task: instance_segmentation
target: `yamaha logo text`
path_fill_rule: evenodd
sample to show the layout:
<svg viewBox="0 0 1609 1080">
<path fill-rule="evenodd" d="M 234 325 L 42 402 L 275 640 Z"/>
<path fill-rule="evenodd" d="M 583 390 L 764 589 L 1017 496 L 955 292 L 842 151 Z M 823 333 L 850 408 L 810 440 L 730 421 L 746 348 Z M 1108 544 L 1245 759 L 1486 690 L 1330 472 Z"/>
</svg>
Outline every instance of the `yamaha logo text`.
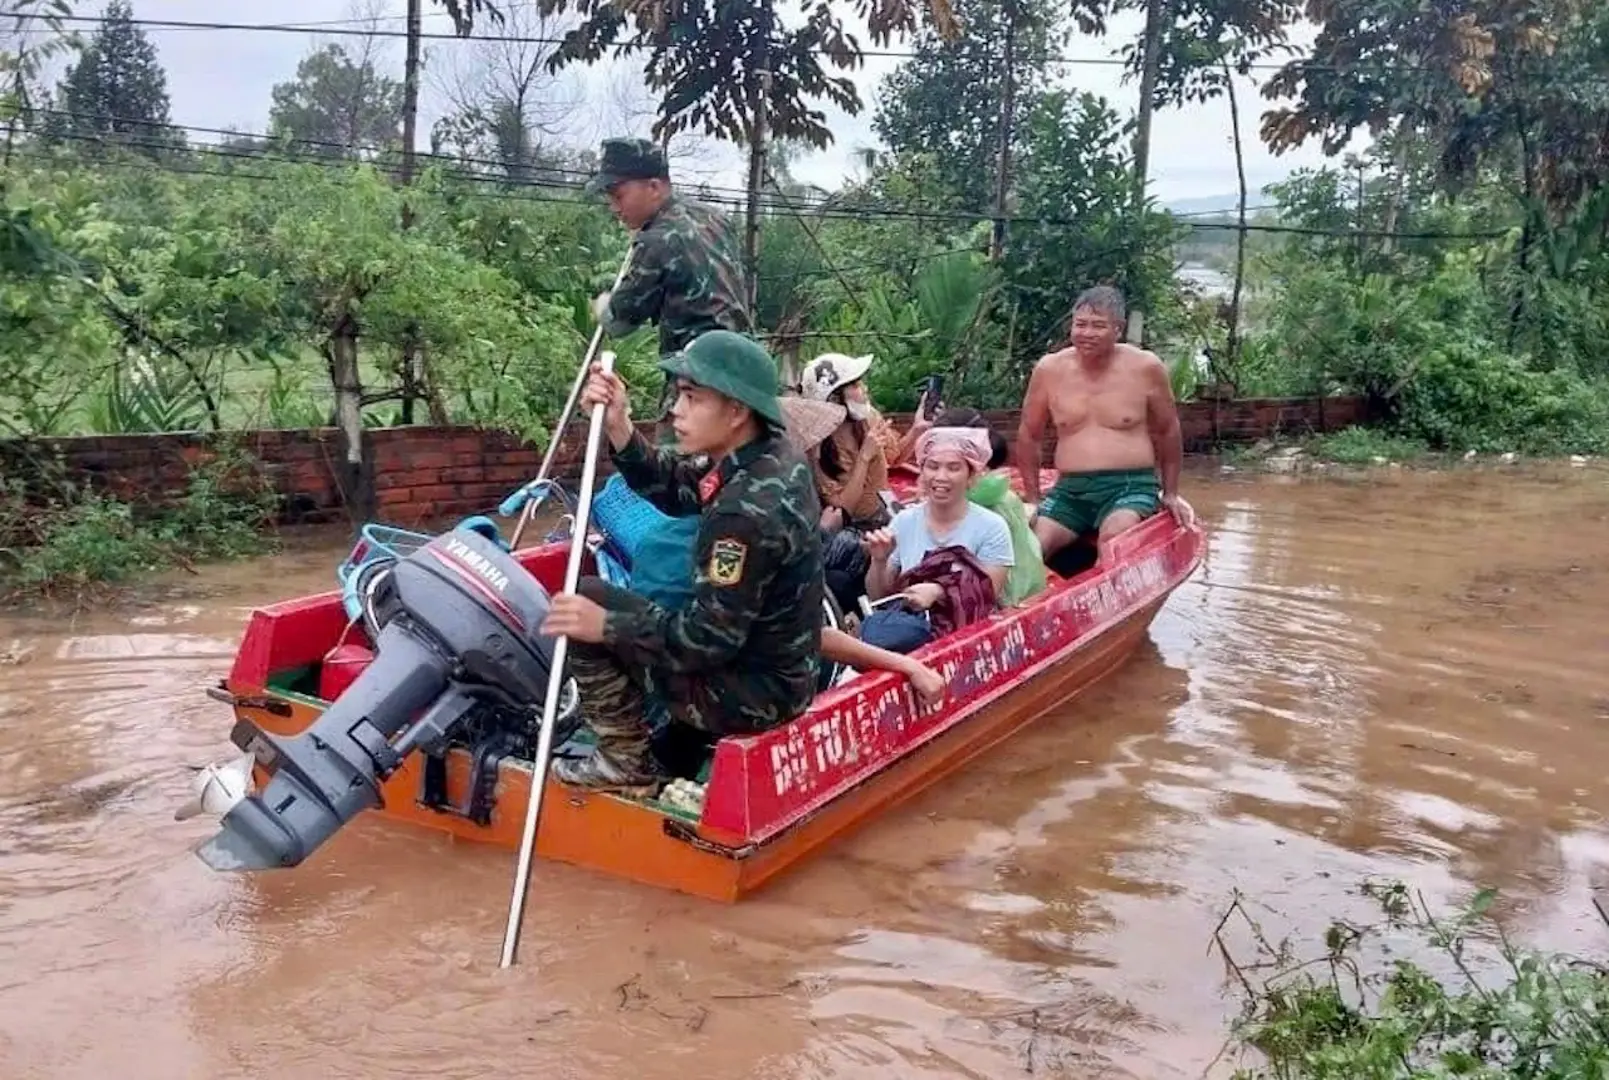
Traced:
<svg viewBox="0 0 1609 1080">
<path fill-rule="evenodd" d="M 449 554 L 478 573 L 481 577 L 501 593 L 505 591 L 509 583 L 509 577 L 494 565 L 484 556 L 457 539 L 448 536 L 444 542 Z"/>
</svg>

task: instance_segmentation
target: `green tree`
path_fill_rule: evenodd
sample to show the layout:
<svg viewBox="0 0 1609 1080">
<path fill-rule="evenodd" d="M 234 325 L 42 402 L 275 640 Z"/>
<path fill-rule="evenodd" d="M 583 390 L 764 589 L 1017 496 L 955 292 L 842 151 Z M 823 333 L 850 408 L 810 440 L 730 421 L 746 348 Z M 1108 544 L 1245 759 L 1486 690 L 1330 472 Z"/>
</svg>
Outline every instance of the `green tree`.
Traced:
<svg viewBox="0 0 1609 1080">
<path fill-rule="evenodd" d="M 1603 92 L 1605 64 L 1609 64 L 1609 8 L 1592 0 L 1355 0 L 1310 11 L 1319 25 L 1311 64 L 1289 64 L 1267 83 L 1266 96 L 1295 98 L 1293 104 L 1271 109 L 1263 116 L 1262 137 L 1276 153 L 1315 139 L 1332 154 L 1361 129 L 1388 135 L 1403 154 L 1428 145 L 1436 157 L 1438 187 L 1454 195 L 1492 177 L 1514 177 L 1505 186 L 1524 215 L 1507 285 L 1505 345 L 1511 350 L 1549 349 L 1545 334 L 1595 308 L 1579 294 L 1583 269 L 1605 253 L 1605 203 L 1599 193 L 1609 175 L 1609 99 Z M 1572 311 L 1571 319 L 1553 320 L 1537 303 Z"/>
<path fill-rule="evenodd" d="M 0 4 L 0 116 L 6 125 L 5 158 L 8 164 L 17 132 L 38 130 L 41 104 L 48 104 L 48 90 L 39 84 L 42 68 L 53 58 L 78 48 L 80 43 L 76 35 L 67 30 L 64 22 L 73 12 L 66 0 L 3 0 Z"/>
<path fill-rule="evenodd" d="M 367 50 L 354 59 L 339 44 L 330 44 L 309 54 L 299 63 L 294 79 L 273 86 L 269 120 L 270 133 L 303 154 L 332 158 L 369 156 L 375 150 L 387 150 L 401 145 L 403 90 L 401 82 L 380 74 Z"/>
<path fill-rule="evenodd" d="M 1145 14 L 1141 34 L 1122 49 L 1128 79 L 1138 78 L 1140 98 L 1134 132 L 1134 195 L 1142 203 L 1148 172 L 1151 115 L 1155 109 L 1203 98 L 1202 90 L 1215 85 L 1225 59 L 1263 51 L 1284 41 L 1285 29 L 1297 10 L 1299 0 L 1071 0 L 1070 14 L 1082 32 L 1105 36 L 1109 21 L 1116 15 L 1136 10 Z M 1205 96 L 1223 92 L 1218 88 Z"/>
<path fill-rule="evenodd" d="M 662 95 L 653 136 L 663 139 L 682 131 L 697 130 L 735 142 L 747 141 L 763 101 L 765 130 L 773 137 L 824 148 L 832 139 L 824 114 L 811 103 L 822 98 L 855 115 L 863 106 L 852 79 L 829 74 L 822 61 L 841 71 L 859 66 L 863 57 L 858 43 L 827 3 L 799 0 L 803 22 L 789 26 L 779 18 L 774 0 L 540 0 L 539 9 L 547 15 L 573 11 L 583 17 L 579 26 L 569 32 L 550 64 L 553 71 L 575 62 L 592 63 L 608 55 L 646 54 L 646 83 Z M 946 37 L 958 32 L 949 0 L 855 0 L 854 10 L 866 20 L 874 44 L 914 32 L 924 11 Z"/>
<path fill-rule="evenodd" d="M 1060 47 L 1066 35 L 1056 27 L 1062 8 L 1046 0 L 961 0 L 956 9 L 966 33 L 949 43 L 930 27 L 917 34 L 913 58 L 902 64 L 881 84 L 872 128 L 895 155 L 919 152 L 930 156 L 943 187 L 954 194 L 959 205 L 978 211 L 994 204 L 1002 118 L 1008 118 L 1013 134 L 1010 144 L 1013 158 L 1021 151 L 1026 123 L 1049 85 L 1049 70 L 1040 58 Z M 1008 117 L 1004 111 L 1008 70 L 1005 60 L 1008 31 L 1016 61 L 1010 65 L 1013 104 Z"/>
<path fill-rule="evenodd" d="M 1277 154 L 1316 138 L 1327 154 L 1337 153 L 1359 129 L 1427 138 L 1438 148 L 1443 179 L 1451 186 L 1474 177 L 1485 168 L 1517 162 L 1523 197 L 1559 217 L 1601 183 L 1609 165 L 1609 98 L 1603 92 L 1604 71 L 1609 63 L 1609 7 L 1588 0 L 1352 0 L 1314 7 L 1308 14 L 1319 26 L 1310 61 L 1291 62 L 1269 80 L 1263 92 L 1269 99 L 1294 98 L 1293 104 L 1269 109 L 1263 116 L 1262 136 Z"/>
<path fill-rule="evenodd" d="M 1103 98 L 1059 90 L 1046 94 L 1029 119 L 1017 187 L 1019 223 L 1014 224 L 1005 266 L 1020 329 L 1016 332 L 1015 359 L 1028 363 L 1048 347 L 1063 344 L 1074 297 L 1082 288 L 1099 283 L 1113 284 L 1125 291 L 1130 305 L 1157 313 L 1172 299 L 1171 247 L 1176 231 L 1167 215 L 1146 207 L 1136 214 L 1131 200 L 1132 154 L 1129 141 L 1132 131 Z"/>
<path fill-rule="evenodd" d="M 46 128 L 53 137 L 67 140 L 124 143 L 134 150 L 151 156 L 182 143 L 181 134 L 170 125 L 170 106 L 165 73 L 154 48 L 134 19 L 128 0 L 112 0 L 105 9 L 104 20 L 90 37 L 76 62 L 69 67 L 56 95 L 58 106 Z"/>
</svg>

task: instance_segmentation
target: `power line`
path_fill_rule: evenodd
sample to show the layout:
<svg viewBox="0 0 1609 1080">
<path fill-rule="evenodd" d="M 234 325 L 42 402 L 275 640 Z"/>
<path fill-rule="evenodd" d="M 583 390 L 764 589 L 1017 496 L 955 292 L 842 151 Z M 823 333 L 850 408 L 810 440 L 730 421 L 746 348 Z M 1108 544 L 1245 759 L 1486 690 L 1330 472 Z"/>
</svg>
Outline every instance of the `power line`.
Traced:
<svg viewBox="0 0 1609 1080">
<path fill-rule="evenodd" d="M 193 154 L 286 165 L 342 169 L 373 163 L 314 155 L 298 157 L 286 152 L 272 153 L 207 146 L 182 147 L 156 140 L 71 133 L 64 133 L 58 137 L 80 143 L 128 147 L 178 155 Z M 1503 231 L 1472 233 L 1430 232 L 1397 232 L 1381 230 L 1331 230 L 1289 225 L 1225 222 L 1181 222 L 1188 229 L 1206 231 L 1240 231 L 1336 238 L 1385 238 L 1405 240 L 1490 240 L 1508 235 Z M 824 207 L 796 204 L 773 195 L 766 200 L 768 207 L 809 213 L 818 218 L 843 221 L 901 219 L 976 223 L 995 220 L 993 213 L 978 211 L 934 211 L 880 207 Z M 580 205 L 581 184 L 536 178 L 518 179 L 443 169 L 439 171 L 445 178 L 469 184 L 494 185 L 503 190 L 477 194 L 528 201 Z M 1019 215 L 1006 219 L 1013 224 L 1077 228 L 1087 223 L 1084 219 L 1072 217 Z M 127 164 L 163 169 L 167 164 L 148 160 Z M 734 208 L 740 200 L 715 198 L 708 199 Z M 279 178 L 255 173 L 251 179 L 271 180 Z M 537 195 L 538 191 L 568 194 Z"/>
<path fill-rule="evenodd" d="M 405 14 L 351 16 L 339 19 L 319 20 L 303 20 L 295 25 L 303 27 L 362 27 L 382 23 L 405 23 L 409 17 Z M 518 3 L 501 3 L 498 8 L 505 13 L 514 11 L 535 9 L 540 6 L 540 0 L 524 0 Z M 434 10 L 421 14 L 423 19 L 443 19 L 450 18 L 450 13 L 443 10 Z"/>
<path fill-rule="evenodd" d="M 393 148 L 168 122 L 165 127 L 182 131 L 261 141 L 269 146 L 280 143 L 284 148 L 274 150 L 210 145 L 185 146 L 182 151 L 245 159 L 275 159 L 294 164 L 349 165 L 351 159 L 299 152 L 294 148 L 304 146 L 383 156 L 397 152 Z M 519 167 L 533 175 L 526 178 L 494 176 L 451 168 L 460 165 L 477 165 L 508 169 L 508 161 L 422 152 L 417 156 L 443 164 L 442 174 L 465 182 L 576 191 L 592 171 L 538 163 Z M 857 206 L 794 200 L 781 193 L 764 197 L 768 206 L 830 219 L 858 219 L 882 216 L 913 216 L 925 219 L 974 221 L 993 217 L 992 212 L 940 210 L 913 204 L 890 208 L 880 202 Z M 35 110 L 41 115 L 152 127 L 152 122 L 134 117 L 108 116 L 80 111 L 43 108 Z M 705 184 L 696 186 L 701 198 L 738 210 L 746 198 L 745 189 Z M 122 133 L 104 141 L 159 151 L 181 152 L 180 148 L 145 136 L 142 142 Z M 1178 219 L 1218 215 L 1222 211 L 1201 211 L 1171 214 Z M 74 133 L 62 136 L 80 142 L 102 142 L 94 135 Z M 1007 220 L 1030 224 L 1046 222 L 1051 219 L 1016 217 Z M 1252 207 L 1249 211 L 1276 207 Z M 575 177 L 571 182 L 560 178 Z"/>
<path fill-rule="evenodd" d="M 253 32 L 350 37 L 407 39 L 405 30 L 385 30 L 374 27 L 355 28 L 349 22 L 263 24 L 167 19 L 132 18 L 126 21 L 131 25 L 154 30 L 183 31 Z M 1413 70 L 1444 73 L 1442 68 L 1420 64 L 1397 64 L 1372 68 L 1325 63 L 1314 60 L 1293 60 L 1286 64 L 1261 62 L 1244 65 L 1245 70 L 1282 71 L 1293 65 L 1309 70 L 1322 70 L 1342 74 L 1395 74 Z M 431 41 L 560 46 L 566 38 L 529 35 L 461 35 L 442 32 L 423 32 L 419 38 Z M 1080 57 L 1048 54 L 1020 57 L 1021 62 L 1075 66 L 1127 67 L 1130 62 L 1120 57 Z M 863 58 L 913 59 L 926 54 L 914 50 L 860 49 L 857 54 Z M 60 22 L 103 26 L 113 20 L 106 16 L 69 15 L 56 17 Z M 614 52 L 638 51 L 656 46 L 627 42 L 607 46 Z M 805 51 L 818 55 L 835 55 L 838 50 L 817 47 Z"/>
</svg>

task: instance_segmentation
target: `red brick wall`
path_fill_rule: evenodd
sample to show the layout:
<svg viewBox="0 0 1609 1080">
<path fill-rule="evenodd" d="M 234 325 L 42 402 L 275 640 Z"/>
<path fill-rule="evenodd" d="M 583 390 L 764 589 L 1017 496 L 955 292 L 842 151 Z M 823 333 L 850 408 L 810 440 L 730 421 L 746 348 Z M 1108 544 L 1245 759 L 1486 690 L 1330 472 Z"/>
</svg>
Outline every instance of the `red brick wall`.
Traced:
<svg viewBox="0 0 1609 1080">
<path fill-rule="evenodd" d="M 509 491 L 537 473 L 543 450 L 497 432 L 465 427 L 370 429 L 380 518 L 402 528 L 494 508 Z M 211 454 L 212 437 L 201 433 L 99 436 L 35 440 L 30 449 L 59 458 L 71 476 L 133 501 L 158 502 L 184 491 L 191 468 Z M 1366 420 L 1365 402 L 1358 398 L 1260 399 L 1188 403 L 1180 408 L 1187 451 L 1201 451 L 1219 443 L 1247 442 L 1272 435 L 1334 431 Z M 285 520 L 295 522 L 344 521 L 343 498 L 332 466 L 341 451 L 334 429 L 247 432 L 230 436 L 261 463 L 265 478 L 286 500 Z M 586 430 L 577 423 L 565 434 L 554 468 L 561 480 L 578 477 Z M 21 443 L 0 441 L 0 475 L 14 474 L 26 455 Z M 1015 410 L 988 414 L 1000 432 L 1010 437 L 1018 423 Z M 890 419 L 903 428 L 910 417 L 898 414 Z"/>
</svg>

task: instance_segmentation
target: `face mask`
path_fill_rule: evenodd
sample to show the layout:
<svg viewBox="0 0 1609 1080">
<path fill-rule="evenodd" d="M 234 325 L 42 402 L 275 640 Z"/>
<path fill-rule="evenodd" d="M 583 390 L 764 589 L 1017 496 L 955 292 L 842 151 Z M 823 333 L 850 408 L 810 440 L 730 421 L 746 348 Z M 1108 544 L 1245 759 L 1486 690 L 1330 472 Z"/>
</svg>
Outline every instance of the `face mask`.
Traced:
<svg viewBox="0 0 1609 1080">
<path fill-rule="evenodd" d="M 852 419 L 859 421 L 868 419 L 870 414 L 870 407 L 869 403 L 862 401 L 848 401 L 846 405 L 848 416 Z"/>
</svg>

